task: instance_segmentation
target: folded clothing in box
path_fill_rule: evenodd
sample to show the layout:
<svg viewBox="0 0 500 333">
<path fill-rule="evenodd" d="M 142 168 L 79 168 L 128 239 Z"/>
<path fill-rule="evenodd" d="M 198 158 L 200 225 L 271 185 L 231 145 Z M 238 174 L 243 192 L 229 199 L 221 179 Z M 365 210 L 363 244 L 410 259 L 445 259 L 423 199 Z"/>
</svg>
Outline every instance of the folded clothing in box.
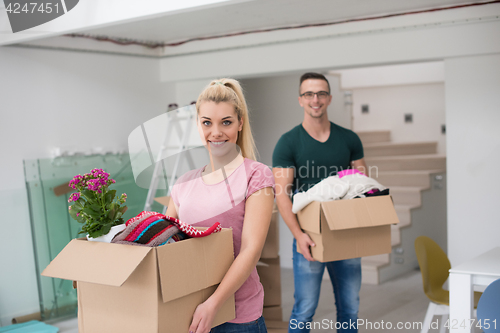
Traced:
<svg viewBox="0 0 500 333">
<path fill-rule="evenodd" d="M 368 177 L 356 169 L 349 169 L 338 172 L 338 175 L 327 177 L 317 184 L 315 185 L 305 192 L 299 192 L 293 195 L 293 201 L 292 212 L 296 214 L 306 206 L 315 201 L 323 202 L 342 199 L 343 200 L 353 199 L 357 197 L 364 197 L 368 194 L 372 194 L 372 191 L 383 191 L 387 188 L 378 183 L 375 179 Z"/>
<path fill-rule="evenodd" d="M 190 237 L 204 237 L 221 230 L 220 223 L 216 223 L 211 227 L 205 230 L 198 230 L 184 223 L 177 219 L 155 212 L 143 211 L 135 217 L 130 219 L 126 223 L 126 228 L 115 236 L 111 242 L 112 243 L 126 244 L 153 247 L 175 242 Z"/>
</svg>

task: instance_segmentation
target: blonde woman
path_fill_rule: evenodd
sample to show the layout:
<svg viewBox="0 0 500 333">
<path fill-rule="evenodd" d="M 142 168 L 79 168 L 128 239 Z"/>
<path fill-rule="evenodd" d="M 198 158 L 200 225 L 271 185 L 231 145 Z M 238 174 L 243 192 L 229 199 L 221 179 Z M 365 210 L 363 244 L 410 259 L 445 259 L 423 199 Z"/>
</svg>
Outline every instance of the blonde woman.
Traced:
<svg viewBox="0 0 500 333">
<path fill-rule="evenodd" d="M 198 129 L 201 138 L 210 155 L 210 164 L 196 170 L 190 171 L 178 179 L 171 192 L 172 201 L 167 210 L 167 215 L 178 218 L 182 221 L 195 226 L 206 227 L 210 226 L 215 222 L 220 222 L 223 228 L 231 228 L 233 232 L 233 241 L 235 260 L 215 292 L 203 303 L 196 308 L 189 331 L 192 333 L 267 332 L 262 314 L 264 292 L 256 270 L 256 264 L 260 256 L 268 230 L 271 217 L 274 198 L 274 180 L 271 170 L 263 164 L 255 161 L 255 146 L 251 131 L 247 106 L 239 83 L 232 79 L 219 79 L 211 82 L 199 96 L 196 104 Z M 222 305 L 233 294 L 235 294 L 236 319 L 211 329 L 212 323 L 217 312 Z"/>
</svg>

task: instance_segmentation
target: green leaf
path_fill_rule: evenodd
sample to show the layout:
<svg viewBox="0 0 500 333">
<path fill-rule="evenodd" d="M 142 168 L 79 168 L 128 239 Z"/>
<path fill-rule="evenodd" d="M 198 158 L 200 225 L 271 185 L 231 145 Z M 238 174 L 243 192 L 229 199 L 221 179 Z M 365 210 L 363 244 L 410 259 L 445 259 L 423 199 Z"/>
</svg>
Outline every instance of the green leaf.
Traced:
<svg viewBox="0 0 500 333">
<path fill-rule="evenodd" d="M 83 209 L 83 205 L 78 202 L 76 202 L 71 206 L 73 211 L 74 209 L 77 212 L 81 211 Z"/>
<path fill-rule="evenodd" d="M 115 209 L 111 209 L 108 214 L 108 218 L 112 221 L 116 220 L 115 219 L 116 211 Z"/>
<path fill-rule="evenodd" d="M 91 230 L 88 232 L 89 236 L 94 238 L 102 236 L 108 234 L 112 226 L 112 224 L 106 224 L 104 225 L 100 225 L 99 224 L 100 228 L 92 230 Z"/>
<path fill-rule="evenodd" d="M 72 205 L 72 209 L 67 211 L 69 211 L 69 215 L 74 219 L 77 220 L 77 215 L 76 217 L 77 212 L 74 209 Z"/>
<path fill-rule="evenodd" d="M 85 221 L 81 215 L 79 216 L 77 216 L 77 213 L 79 213 L 72 208 L 73 209 L 69 210 L 69 215 L 75 220 L 80 223 L 84 223 Z"/>
<path fill-rule="evenodd" d="M 98 224 L 93 222 L 89 222 L 82 227 L 82 231 L 83 230 L 89 234 L 89 236 L 94 237 L 98 237 L 103 234 L 98 234 L 100 233 L 101 225 Z"/>
<path fill-rule="evenodd" d="M 110 230 L 112 226 L 112 224 L 107 224 L 103 225 L 103 226 L 101 230 L 103 231 L 103 235 L 109 233 Z"/>
<path fill-rule="evenodd" d="M 93 203 L 95 204 L 91 204 L 90 207 L 93 210 L 100 213 L 102 212 L 102 207 L 100 205 Z"/>
<path fill-rule="evenodd" d="M 116 194 L 116 190 L 110 190 L 107 194 L 106 192 L 105 201 L 106 203 L 110 202 L 114 199 Z"/>
<path fill-rule="evenodd" d="M 93 200 L 95 199 L 94 192 L 89 190 L 84 190 L 80 193 L 86 197 Z"/>
<path fill-rule="evenodd" d="M 83 211 L 84 213 L 89 215 L 95 218 L 99 218 L 101 214 L 100 212 L 97 212 L 92 209 L 88 207 L 86 207 L 82 209 L 82 213 Z"/>
</svg>

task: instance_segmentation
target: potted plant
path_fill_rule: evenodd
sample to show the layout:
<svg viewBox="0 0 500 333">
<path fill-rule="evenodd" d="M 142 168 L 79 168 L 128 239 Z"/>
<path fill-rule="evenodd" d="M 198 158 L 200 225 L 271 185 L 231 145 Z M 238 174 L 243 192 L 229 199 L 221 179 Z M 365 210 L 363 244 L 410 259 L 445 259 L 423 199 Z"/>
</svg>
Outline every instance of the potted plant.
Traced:
<svg viewBox="0 0 500 333">
<path fill-rule="evenodd" d="M 115 234 L 119 232 L 125 228 L 124 221 L 122 217 L 127 210 L 127 206 L 123 205 L 126 201 L 127 196 L 124 192 L 119 198 L 116 198 L 116 190 L 110 190 L 109 186 L 115 183 L 114 179 L 109 178 L 109 174 L 100 169 L 94 169 L 82 176 L 77 174 L 69 183 L 69 187 L 73 188 L 76 192 L 70 195 L 68 202 L 74 202 L 69 207 L 69 215 L 78 222 L 83 224 L 82 229 L 80 233 L 87 233 L 87 239 L 92 240 L 110 242 Z"/>
</svg>

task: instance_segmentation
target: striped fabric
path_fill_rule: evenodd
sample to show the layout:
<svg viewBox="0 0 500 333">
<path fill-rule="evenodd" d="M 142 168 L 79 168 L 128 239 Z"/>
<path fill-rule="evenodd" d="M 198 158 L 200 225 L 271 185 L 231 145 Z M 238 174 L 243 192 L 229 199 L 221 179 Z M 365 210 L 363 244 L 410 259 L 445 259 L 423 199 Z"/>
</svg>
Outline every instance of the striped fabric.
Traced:
<svg viewBox="0 0 500 333">
<path fill-rule="evenodd" d="M 126 223 L 127 226 L 139 220 L 142 220 L 148 217 L 154 216 L 159 217 L 168 221 L 172 223 L 179 228 L 179 229 L 190 237 L 204 237 L 209 235 L 215 232 L 221 232 L 222 228 L 219 222 L 214 223 L 211 227 L 205 230 L 199 230 L 175 218 L 158 213 L 149 211 L 143 211 L 135 217 L 130 219 Z"/>
<path fill-rule="evenodd" d="M 173 223 L 183 232 L 187 234 L 188 236 L 193 237 L 204 237 L 216 232 L 221 232 L 222 228 L 219 222 L 214 223 L 212 226 L 205 230 L 199 230 L 179 220 L 172 217 L 166 216 L 164 216 L 164 218 Z"/>
<path fill-rule="evenodd" d="M 142 234 L 146 231 L 146 229 L 150 227 L 154 224 L 161 220 L 159 217 L 153 216 L 141 221 L 136 221 L 140 223 L 135 223 L 133 224 L 135 227 L 125 239 L 125 240 L 130 241 L 135 241 L 140 238 Z"/>
<path fill-rule="evenodd" d="M 159 246 L 175 242 L 190 237 L 202 237 L 207 236 L 214 232 L 219 232 L 221 229 L 220 223 L 216 222 L 213 226 L 205 230 L 199 230 L 174 218 L 156 212 L 144 211 L 127 221 L 125 230 L 115 236 L 111 243 L 127 244 L 152 247 Z"/>
<path fill-rule="evenodd" d="M 172 223 L 162 218 L 161 214 L 144 214 L 139 218 L 135 218 L 127 221 L 125 230 L 118 234 L 112 241 L 112 243 L 127 244 L 153 247 L 165 244 L 175 235 L 181 233 L 179 229 Z M 182 239 L 184 238 L 178 237 L 174 239 Z"/>
</svg>

